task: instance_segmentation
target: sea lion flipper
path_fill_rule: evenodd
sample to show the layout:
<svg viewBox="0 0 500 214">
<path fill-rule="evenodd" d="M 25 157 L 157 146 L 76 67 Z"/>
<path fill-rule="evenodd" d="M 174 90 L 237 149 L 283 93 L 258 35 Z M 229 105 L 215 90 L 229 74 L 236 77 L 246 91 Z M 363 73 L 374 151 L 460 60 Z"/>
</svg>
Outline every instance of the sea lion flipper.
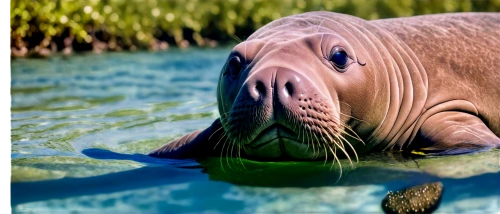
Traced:
<svg viewBox="0 0 500 214">
<path fill-rule="evenodd" d="M 425 121 L 420 129 L 419 135 L 415 140 L 425 146 L 411 152 L 414 154 L 419 155 L 453 155 L 487 151 L 493 148 L 500 148 L 500 138 L 495 135 L 477 116 L 462 112 L 442 112 L 432 116 Z"/>
<path fill-rule="evenodd" d="M 222 127 L 219 119 L 216 119 L 211 126 L 203 130 L 198 130 L 187 134 L 180 138 L 174 140 L 157 149 L 154 150 L 148 154 L 149 156 L 165 158 L 179 159 L 198 158 L 210 155 L 214 150 L 216 142 L 220 139 L 220 135 L 222 134 Z"/>
</svg>

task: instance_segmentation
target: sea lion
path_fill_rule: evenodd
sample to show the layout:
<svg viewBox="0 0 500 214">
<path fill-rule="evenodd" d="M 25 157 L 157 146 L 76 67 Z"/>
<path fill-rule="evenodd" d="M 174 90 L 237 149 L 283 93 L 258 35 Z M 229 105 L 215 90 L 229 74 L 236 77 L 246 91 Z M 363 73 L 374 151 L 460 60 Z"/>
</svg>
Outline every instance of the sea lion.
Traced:
<svg viewBox="0 0 500 214">
<path fill-rule="evenodd" d="M 341 156 L 350 156 L 373 151 L 409 151 L 415 154 L 436 155 L 451 155 L 484 151 L 500 147 L 500 34 L 500 13 L 463 13 L 430 15 L 369 21 L 348 15 L 329 12 L 310 12 L 278 19 L 259 29 L 247 39 L 233 48 L 221 72 L 217 92 L 218 107 L 220 115 L 209 128 L 190 133 L 151 152 L 151 156 L 169 158 L 195 158 L 207 155 L 228 155 L 245 156 L 249 158 L 282 160 L 331 159 L 335 162 Z"/>
</svg>

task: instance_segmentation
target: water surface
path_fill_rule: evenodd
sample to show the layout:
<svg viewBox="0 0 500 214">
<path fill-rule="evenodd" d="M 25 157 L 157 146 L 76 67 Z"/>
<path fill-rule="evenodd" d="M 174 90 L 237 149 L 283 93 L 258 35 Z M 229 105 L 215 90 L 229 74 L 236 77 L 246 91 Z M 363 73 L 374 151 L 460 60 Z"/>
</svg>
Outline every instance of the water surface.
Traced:
<svg viewBox="0 0 500 214">
<path fill-rule="evenodd" d="M 143 154 L 188 132 L 207 127 L 218 115 L 215 95 L 219 72 L 230 50 L 226 49 L 200 49 L 174 50 L 164 52 L 109 53 L 97 55 L 81 55 L 44 59 L 17 59 L 12 61 L 12 121 L 11 137 L 12 151 L 12 204 L 14 212 L 153 212 L 310 212 L 377 213 L 382 212 L 380 204 L 387 191 L 433 181 L 441 181 L 445 188 L 442 202 L 437 212 L 498 213 L 500 209 L 500 151 L 478 154 L 438 158 L 413 159 L 397 153 L 381 153 L 362 157 L 358 163 L 351 166 L 347 160 L 342 161 L 342 177 L 338 163 L 332 166 L 330 162 L 286 162 L 266 163 L 228 158 L 210 158 L 203 161 L 155 159 Z"/>
</svg>

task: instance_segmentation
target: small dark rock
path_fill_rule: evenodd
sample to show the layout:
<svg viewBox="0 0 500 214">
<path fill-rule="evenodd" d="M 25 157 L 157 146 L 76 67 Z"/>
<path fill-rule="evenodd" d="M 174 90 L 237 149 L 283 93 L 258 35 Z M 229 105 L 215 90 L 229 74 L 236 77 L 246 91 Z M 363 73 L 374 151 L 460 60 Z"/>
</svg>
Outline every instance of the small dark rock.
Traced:
<svg viewBox="0 0 500 214">
<path fill-rule="evenodd" d="M 437 209 L 440 201 L 443 190 L 443 185 L 440 181 L 411 187 L 398 191 L 394 192 L 390 191 L 388 193 L 382 202 L 382 209 L 387 213 L 430 213 Z"/>
</svg>

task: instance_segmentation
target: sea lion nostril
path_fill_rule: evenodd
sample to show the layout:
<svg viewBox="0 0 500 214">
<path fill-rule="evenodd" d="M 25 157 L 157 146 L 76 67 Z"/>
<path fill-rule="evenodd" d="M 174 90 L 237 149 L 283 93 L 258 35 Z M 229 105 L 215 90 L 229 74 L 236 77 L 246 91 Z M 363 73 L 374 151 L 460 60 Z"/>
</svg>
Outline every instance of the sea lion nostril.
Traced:
<svg viewBox="0 0 500 214">
<path fill-rule="evenodd" d="M 287 82 L 284 86 L 284 91 L 285 89 L 284 93 L 285 91 L 289 96 L 293 96 L 294 91 L 293 89 L 293 85 L 289 82 Z"/>
<path fill-rule="evenodd" d="M 260 95 L 265 95 L 266 93 L 266 88 L 262 82 L 260 81 L 259 80 L 256 84 L 255 88 L 259 96 Z"/>
</svg>

